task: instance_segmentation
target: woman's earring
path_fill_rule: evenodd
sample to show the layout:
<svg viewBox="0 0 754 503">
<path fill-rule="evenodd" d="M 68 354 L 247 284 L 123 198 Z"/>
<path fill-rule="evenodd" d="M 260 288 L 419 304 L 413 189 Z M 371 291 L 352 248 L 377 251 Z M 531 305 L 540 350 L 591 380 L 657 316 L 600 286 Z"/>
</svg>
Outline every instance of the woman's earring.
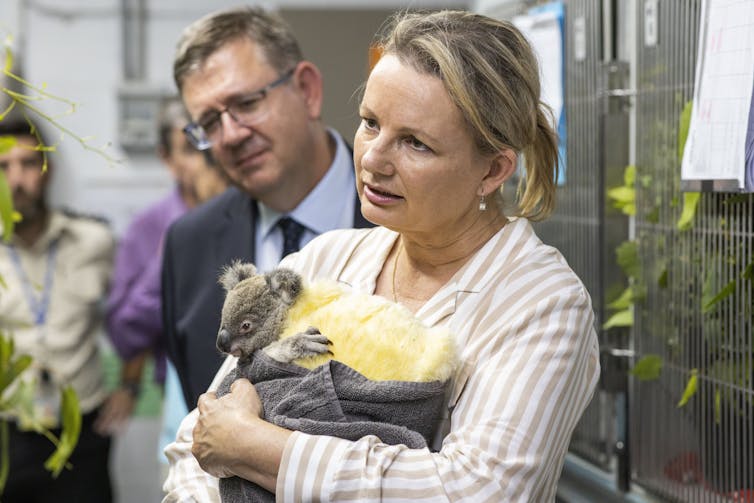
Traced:
<svg viewBox="0 0 754 503">
<path fill-rule="evenodd" d="M 487 207 L 485 196 L 480 196 L 479 206 L 479 210 L 481 211 L 485 211 Z"/>
</svg>

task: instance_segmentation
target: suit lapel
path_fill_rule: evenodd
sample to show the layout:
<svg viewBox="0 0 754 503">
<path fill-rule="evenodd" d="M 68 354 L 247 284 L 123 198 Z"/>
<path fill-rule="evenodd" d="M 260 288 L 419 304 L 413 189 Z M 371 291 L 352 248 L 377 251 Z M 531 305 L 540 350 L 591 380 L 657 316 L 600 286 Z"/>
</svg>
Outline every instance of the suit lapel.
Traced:
<svg viewBox="0 0 754 503">
<path fill-rule="evenodd" d="M 232 188 L 235 193 L 229 200 L 224 209 L 221 220 L 218 224 L 214 233 L 214 254 L 216 259 L 214 263 L 218 264 L 227 265 L 236 259 L 254 262 L 254 221 L 256 217 L 256 205 L 249 196 L 236 189 Z"/>
</svg>

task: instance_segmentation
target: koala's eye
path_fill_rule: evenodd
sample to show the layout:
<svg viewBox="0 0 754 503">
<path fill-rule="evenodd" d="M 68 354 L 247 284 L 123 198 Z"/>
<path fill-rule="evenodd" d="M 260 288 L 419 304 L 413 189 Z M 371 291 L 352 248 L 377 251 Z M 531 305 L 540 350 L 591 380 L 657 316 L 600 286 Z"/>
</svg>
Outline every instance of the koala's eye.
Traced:
<svg viewBox="0 0 754 503">
<path fill-rule="evenodd" d="M 240 328 L 242 332 L 247 332 L 251 329 L 252 325 L 250 321 L 246 320 L 244 321 L 243 321 Z"/>
</svg>

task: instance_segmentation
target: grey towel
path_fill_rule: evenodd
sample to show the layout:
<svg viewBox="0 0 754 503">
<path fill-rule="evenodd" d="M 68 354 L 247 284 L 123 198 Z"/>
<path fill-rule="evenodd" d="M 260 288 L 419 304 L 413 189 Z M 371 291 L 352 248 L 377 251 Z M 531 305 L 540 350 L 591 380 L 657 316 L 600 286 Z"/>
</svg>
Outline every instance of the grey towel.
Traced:
<svg viewBox="0 0 754 503">
<path fill-rule="evenodd" d="M 246 364 L 241 364 L 223 380 L 217 391 L 217 397 L 228 393 L 231 383 L 240 377 L 246 377 L 254 384 L 262 402 L 266 420 L 282 427 L 310 434 L 334 436 L 354 441 L 367 435 L 376 435 L 382 442 L 393 445 L 403 444 L 410 448 L 424 448 L 430 443 L 444 403 L 445 382 L 371 381 L 353 369 L 337 361 L 332 360 L 312 370 L 295 365 L 276 362 L 258 350 Z M 274 495 L 253 483 L 237 477 L 220 479 L 220 492 L 223 503 L 274 502 Z"/>
</svg>

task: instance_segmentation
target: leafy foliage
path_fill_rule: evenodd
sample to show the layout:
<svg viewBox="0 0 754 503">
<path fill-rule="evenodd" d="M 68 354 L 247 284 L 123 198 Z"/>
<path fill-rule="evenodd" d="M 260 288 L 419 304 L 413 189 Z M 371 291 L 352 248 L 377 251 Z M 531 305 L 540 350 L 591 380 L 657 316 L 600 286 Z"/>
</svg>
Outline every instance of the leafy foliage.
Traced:
<svg viewBox="0 0 754 503">
<path fill-rule="evenodd" d="M 56 447 L 55 451 L 45 463 L 45 467 L 56 477 L 66 465 L 78 440 L 81 427 L 81 417 L 78 400 L 73 389 L 69 386 L 61 390 L 62 406 L 62 430 L 60 439 L 53 435 L 36 415 L 34 407 L 35 386 L 33 382 L 16 379 L 32 364 L 32 358 L 28 355 L 16 355 L 14 342 L 12 338 L 0 333 L 0 436 L 3 440 L 0 444 L 0 495 L 4 487 L 9 473 L 8 434 L 9 420 L 14 419 L 18 421 L 19 427 L 36 431 L 50 439 Z"/>
<path fill-rule="evenodd" d="M 54 435 L 36 412 L 34 402 L 36 391 L 36 382 L 19 378 L 33 363 L 30 355 L 16 355 L 13 338 L 0 332 L 0 496 L 9 476 L 9 421 L 15 420 L 20 428 L 36 431 L 50 440 L 56 448 L 52 455 L 45 461 L 44 466 L 56 478 L 67 465 L 68 461 L 78 441 L 81 429 L 81 416 L 78 399 L 72 386 L 61 388 L 61 417 L 62 421 L 60 439 Z M 55 118 L 38 108 L 37 103 L 44 100 L 50 100 L 64 105 L 66 109 L 62 116 L 75 112 L 76 104 L 46 91 L 45 86 L 37 87 L 13 73 L 13 53 L 6 42 L 4 64 L 2 70 L 4 76 L 25 86 L 27 92 L 23 93 L 0 87 L 0 92 L 10 98 L 10 104 L 0 112 L 0 122 L 19 106 L 22 115 L 30 126 L 31 133 L 36 136 L 39 144 L 34 148 L 43 154 L 43 170 L 47 169 L 47 153 L 56 150 L 56 145 L 45 145 L 29 112 L 54 127 L 62 136 L 68 136 L 78 141 L 82 147 L 98 154 L 110 163 L 118 162 L 106 153 L 105 147 L 93 147 L 88 144 L 89 139 L 75 134 Z M 15 222 L 19 221 L 20 215 L 13 210 L 12 197 L 5 175 L 0 171 L 0 222 L 3 228 L 3 239 L 8 240 L 12 236 Z M 15 137 L 1 136 L 0 141 L 0 153 L 10 151 L 16 144 Z M 0 287 L 7 288 L 5 283 L 0 276 Z"/>
<path fill-rule="evenodd" d="M 14 223 L 18 221 L 19 215 L 13 210 L 12 203 L 12 196 L 4 172 L 0 171 L 0 223 L 2 223 L 3 229 L 3 234 L 2 239 L 6 241 L 9 240 L 12 235 L 14 227 Z"/>
<path fill-rule="evenodd" d="M 663 364 L 663 359 L 658 355 L 652 353 L 641 358 L 629 372 L 631 374 L 635 376 L 642 381 L 649 381 L 659 378 Z"/>
<path fill-rule="evenodd" d="M 701 194 L 697 192 L 687 192 L 683 194 L 683 203 L 682 212 L 677 223 L 678 230 L 684 231 L 691 228 L 696 212 L 699 200 L 700 200 Z"/>
<path fill-rule="evenodd" d="M 634 186 L 636 178 L 636 167 L 632 165 L 628 165 L 624 172 L 624 185 L 608 189 L 607 194 L 608 198 L 612 200 L 615 208 L 620 210 L 627 215 L 635 215 L 636 211 L 636 191 Z"/>
<path fill-rule="evenodd" d="M 628 308 L 613 314 L 606 322 L 602 327 L 606 330 L 615 327 L 628 327 L 633 326 L 633 307 Z"/>
<path fill-rule="evenodd" d="M 640 268 L 637 241 L 632 240 L 622 242 L 616 249 L 616 259 L 618 264 L 624 272 L 629 278 L 638 278 L 640 272 Z"/>
<path fill-rule="evenodd" d="M 693 395 L 695 395 L 698 389 L 698 369 L 692 369 L 690 377 L 683 392 L 682 396 L 677 405 L 679 408 L 687 404 Z"/>
<path fill-rule="evenodd" d="M 693 105 L 693 101 L 689 100 L 685 104 L 680 116 L 679 120 L 678 135 L 678 139 L 677 143 L 678 147 L 678 162 L 680 163 L 683 157 L 685 146 L 689 131 Z"/>
</svg>

